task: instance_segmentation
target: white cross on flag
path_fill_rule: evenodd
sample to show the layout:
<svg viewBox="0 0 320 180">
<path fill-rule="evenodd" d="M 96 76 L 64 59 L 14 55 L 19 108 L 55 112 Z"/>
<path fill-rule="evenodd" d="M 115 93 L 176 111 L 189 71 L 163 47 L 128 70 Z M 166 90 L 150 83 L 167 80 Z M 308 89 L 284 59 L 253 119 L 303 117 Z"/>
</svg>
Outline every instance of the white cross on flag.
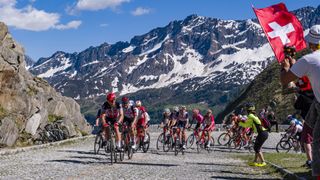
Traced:
<svg viewBox="0 0 320 180">
<path fill-rule="evenodd" d="M 297 18 L 293 14 L 288 11 L 284 3 L 280 3 L 266 8 L 258 9 L 254 8 L 254 12 L 255 12 L 261 25 L 276 56 L 279 62 L 282 62 L 285 57 L 283 49 L 285 45 L 288 46 L 295 46 L 296 50 L 299 51 L 306 48 L 306 44 L 304 40 L 303 31 L 301 24 Z"/>
</svg>

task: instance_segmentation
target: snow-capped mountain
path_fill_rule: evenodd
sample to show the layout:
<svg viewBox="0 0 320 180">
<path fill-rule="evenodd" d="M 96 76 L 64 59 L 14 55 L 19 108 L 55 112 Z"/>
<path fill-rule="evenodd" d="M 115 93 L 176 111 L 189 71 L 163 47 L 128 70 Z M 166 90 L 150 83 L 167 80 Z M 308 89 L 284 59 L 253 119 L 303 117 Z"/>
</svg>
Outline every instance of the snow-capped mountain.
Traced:
<svg viewBox="0 0 320 180">
<path fill-rule="evenodd" d="M 256 19 L 240 20 L 226 20 L 192 15 L 183 20 L 170 22 L 167 26 L 154 29 L 143 35 L 133 37 L 130 42 L 119 42 L 112 44 L 105 43 L 97 47 L 91 47 L 79 53 L 73 53 L 57 52 L 48 58 L 41 58 L 31 69 L 31 73 L 48 80 L 50 84 L 63 94 L 78 99 L 92 98 L 103 95 L 108 91 L 114 90 L 122 94 L 134 93 L 142 90 L 155 89 L 167 89 L 172 91 L 179 90 L 186 92 L 197 92 L 215 89 L 221 92 L 227 92 L 239 86 L 248 84 L 258 74 L 273 60 L 273 53 Z M 312 25 L 320 22 L 320 5 L 318 8 L 308 7 L 294 11 L 303 24 L 304 28 L 308 28 Z"/>
</svg>

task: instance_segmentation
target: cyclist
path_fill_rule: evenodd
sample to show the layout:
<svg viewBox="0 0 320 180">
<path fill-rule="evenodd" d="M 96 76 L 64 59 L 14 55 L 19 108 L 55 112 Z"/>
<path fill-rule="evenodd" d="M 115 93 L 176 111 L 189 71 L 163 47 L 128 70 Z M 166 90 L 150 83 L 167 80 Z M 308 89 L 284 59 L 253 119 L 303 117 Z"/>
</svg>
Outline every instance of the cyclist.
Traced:
<svg viewBox="0 0 320 180">
<path fill-rule="evenodd" d="M 136 147 L 135 136 L 134 131 L 135 133 L 135 125 L 137 122 L 138 109 L 131 105 L 128 97 L 123 97 L 122 100 L 122 104 L 124 115 L 124 122 L 130 129 L 130 138 L 131 144 L 133 144 L 132 148 L 135 149 Z"/>
<path fill-rule="evenodd" d="M 293 117 L 291 116 L 293 115 L 289 115 L 288 118 L 289 121 L 290 119 L 290 125 L 288 129 L 287 130 L 288 133 L 292 135 L 291 136 L 295 138 L 300 141 L 301 135 L 303 129 L 303 125 L 302 122 L 301 122 Z"/>
<path fill-rule="evenodd" d="M 161 127 L 163 128 L 164 126 L 164 134 L 168 128 L 169 128 L 171 123 L 170 124 L 171 118 L 170 119 L 171 115 L 171 112 L 169 108 L 165 108 L 162 115 L 162 120 L 160 124 L 160 128 Z"/>
<path fill-rule="evenodd" d="M 144 106 L 142 106 L 142 104 L 140 100 L 139 100 L 135 103 L 137 110 L 138 108 L 138 114 L 136 127 L 138 128 L 136 129 L 141 129 L 143 130 L 140 132 L 138 132 L 143 134 L 143 136 L 144 136 L 146 132 L 147 125 L 146 118 L 146 110 Z M 145 143 L 147 140 L 147 138 L 144 138 Z M 136 142 L 139 140 L 137 137 Z"/>
<path fill-rule="evenodd" d="M 102 116 L 102 112 L 101 109 L 99 109 L 96 116 L 95 126 L 99 127 L 98 126 L 100 125 Z"/>
<path fill-rule="evenodd" d="M 244 122 L 239 122 L 239 125 L 246 128 L 248 127 L 253 128 L 254 132 L 259 134 L 258 135 L 254 144 L 255 156 L 254 160 L 251 164 L 250 162 L 249 165 L 254 166 L 260 166 L 258 167 L 266 166 L 265 160 L 261 151 L 261 148 L 264 143 L 268 138 L 268 134 L 267 129 L 263 127 L 261 122 L 257 116 L 255 111 L 255 107 L 254 104 L 250 103 L 247 103 L 246 105 L 246 109 L 248 116 L 247 115 L 247 120 Z M 258 160 L 260 160 L 260 163 L 258 163 Z"/>
<path fill-rule="evenodd" d="M 105 134 L 106 139 L 108 139 L 112 137 L 108 137 L 109 131 L 111 129 L 107 128 L 112 124 L 114 127 L 116 138 L 116 148 L 119 150 L 121 150 L 121 135 L 120 135 L 118 123 L 122 123 L 123 119 L 123 110 L 119 103 L 117 102 L 116 101 L 116 94 L 114 93 L 108 93 L 107 96 L 107 100 L 102 106 L 102 113 L 103 111 L 102 119 L 102 123 Z"/>
<path fill-rule="evenodd" d="M 187 111 L 186 110 L 186 106 L 181 106 L 179 110 L 177 119 L 177 123 L 178 129 L 179 127 L 181 131 L 182 129 L 182 133 L 180 133 L 180 138 L 182 141 L 182 145 L 183 149 L 186 149 L 185 143 L 186 137 L 186 130 L 185 132 L 186 127 L 188 127 L 189 116 Z"/>
<path fill-rule="evenodd" d="M 204 126 L 202 134 L 203 137 L 203 133 L 207 132 L 208 134 L 208 138 L 207 136 L 206 142 L 209 142 L 205 145 L 209 148 L 210 147 L 210 143 L 211 133 L 214 129 L 215 128 L 215 124 L 214 117 L 212 113 L 212 110 L 208 109 L 206 114 L 203 119 Z"/>
<path fill-rule="evenodd" d="M 195 130 L 199 129 L 199 127 L 200 129 L 203 123 L 204 118 L 201 114 L 199 109 L 193 109 L 192 122 L 196 121 L 197 124 L 196 125 Z M 192 125 L 191 123 L 190 128 Z"/>
</svg>

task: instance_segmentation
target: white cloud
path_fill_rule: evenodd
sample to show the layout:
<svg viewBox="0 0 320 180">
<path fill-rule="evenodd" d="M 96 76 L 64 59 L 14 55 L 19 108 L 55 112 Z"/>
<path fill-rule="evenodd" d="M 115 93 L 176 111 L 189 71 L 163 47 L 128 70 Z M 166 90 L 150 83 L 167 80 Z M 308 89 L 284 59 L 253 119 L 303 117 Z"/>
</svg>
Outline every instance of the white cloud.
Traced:
<svg viewBox="0 0 320 180">
<path fill-rule="evenodd" d="M 51 29 L 64 29 L 77 28 L 81 23 L 79 25 L 79 21 L 70 21 L 67 25 L 63 25 L 59 24 L 60 20 L 60 15 L 57 13 L 50 13 L 43 10 L 39 10 L 35 8 L 30 5 L 20 9 L 16 9 L 16 0 L 0 0 L 0 21 L 4 22 L 9 26 L 16 27 L 14 28 L 35 31 L 43 31 Z"/>
<path fill-rule="evenodd" d="M 148 14 L 151 12 L 151 9 L 147 8 L 139 7 L 137 8 L 133 11 L 130 13 L 135 16 L 139 16 L 143 15 Z"/>
<path fill-rule="evenodd" d="M 99 27 L 107 27 L 109 25 L 105 23 L 103 23 L 99 25 L 101 26 Z"/>
<path fill-rule="evenodd" d="M 55 26 L 54 28 L 61 30 L 70 29 L 77 29 L 82 23 L 82 21 L 72 21 L 66 24 L 67 25 L 60 24 Z"/>
<path fill-rule="evenodd" d="M 110 8 L 115 8 L 126 2 L 130 2 L 130 0 L 78 0 L 75 7 L 76 10 L 89 10 L 93 11 L 105 9 Z"/>
</svg>

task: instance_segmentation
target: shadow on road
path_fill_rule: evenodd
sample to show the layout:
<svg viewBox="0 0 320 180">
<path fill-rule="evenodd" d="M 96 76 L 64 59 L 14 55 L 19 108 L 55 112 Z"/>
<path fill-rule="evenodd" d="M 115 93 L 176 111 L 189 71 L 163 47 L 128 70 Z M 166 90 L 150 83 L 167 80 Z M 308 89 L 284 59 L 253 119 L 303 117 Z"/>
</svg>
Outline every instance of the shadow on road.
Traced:
<svg viewBox="0 0 320 180">
<path fill-rule="evenodd" d="M 145 163 L 129 162 L 119 162 L 116 164 L 123 164 L 132 165 L 147 166 L 153 166 L 168 167 L 178 166 L 180 165 L 174 164 L 167 164 L 151 163 Z"/>
<path fill-rule="evenodd" d="M 79 164 L 85 165 L 98 164 L 110 164 L 110 161 L 88 161 L 72 160 L 68 160 L 65 159 L 61 160 L 49 160 L 45 162 L 54 162 L 63 163 L 70 164 L 68 163 Z"/>
<path fill-rule="evenodd" d="M 92 151 L 85 151 L 71 150 L 58 150 L 58 152 L 65 152 L 72 153 L 85 154 L 90 155 L 94 155 L 96 154 Z"/>
<path fill-rule="evenodd" d="M 218 176 L 211 176 L 212 179 L 225 179 L 240 180 L 252 180 L 252 178 L 246 178 L 236 177 L 238 178 L 232 177 Z M 254 179 L 263 180 L 280 180 L 277 178 L 256 178 Z"/>
<path fill-rule="evenodd" d="M 246 167 L 248 166 L 236 164 L 226 164 L 212 163 L 191 163 L 187 162 L 186 164 L 194 164 L 199 165 L 214 166 L 227 166 L 242 167 Z"/>
</svg>

